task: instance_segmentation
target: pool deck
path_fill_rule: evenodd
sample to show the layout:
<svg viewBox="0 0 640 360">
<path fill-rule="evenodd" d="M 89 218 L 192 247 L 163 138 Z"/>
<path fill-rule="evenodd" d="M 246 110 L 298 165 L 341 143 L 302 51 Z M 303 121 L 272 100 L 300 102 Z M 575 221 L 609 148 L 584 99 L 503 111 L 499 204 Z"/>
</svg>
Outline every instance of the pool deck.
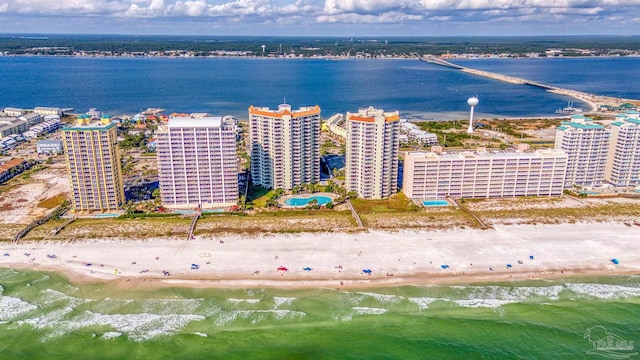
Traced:
<svg viewBox="0 0 640 360">
<path fill-rule="evenodd" d="M 327 197 L 334 201 L 338 196 L 337 194 L 324 192 L 317 193 L 309 194 L 307 193 L 303 194 L 289 195 L 285 195 L 278 199 L 279 204 L 282 208 L 297 209 L 304 208 L 308 205 L 295 206 L 286 204 L 285 201 L 292 198 L 308 198 L 316 196 L 322 196 Z"/>
</svg>

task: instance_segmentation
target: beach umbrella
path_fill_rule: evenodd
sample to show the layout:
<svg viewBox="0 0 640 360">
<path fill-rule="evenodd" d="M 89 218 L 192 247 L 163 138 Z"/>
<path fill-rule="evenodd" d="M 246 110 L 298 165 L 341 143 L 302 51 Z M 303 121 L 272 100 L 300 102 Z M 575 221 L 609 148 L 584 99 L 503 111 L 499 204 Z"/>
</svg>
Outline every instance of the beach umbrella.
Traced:
<svg viewBox="0 0 640 360">
<path fill-rule="evenodd" d="M 444 264 L 440 266 L 442 267 L 440 268 L 444 269 L 448 269 L 449 267 L 449 265 Z"/>
<path fill-rule="evenodd" d="M 618 263 L 619 265 L 619 260 L 615 258 L 614 258 L 610 260 L 612 263 L 617 265 Z"/>
<path fill-rule="evenodd" d="M 534 260 L 534 256 L 532 255 L 530 255 L 529 258 L 530 260 Z"/>
<path fill-rule="evenodd" d="M 308 271 L 314 270 L 313 269 L 309 267 L 305 267 L 304 269 L 303 267 L 303 270 Z"/>
<path fill-rule="evenodd" d="M 512 264 L 507 264 L 506 267 L 508 268 L 512 268 Z"/>
<path fill-rule="evenodd" d="M 285 267 L 279 267 L 278 266 L 277 271 L 287 271 L 289 270 Z"/>
</svg>

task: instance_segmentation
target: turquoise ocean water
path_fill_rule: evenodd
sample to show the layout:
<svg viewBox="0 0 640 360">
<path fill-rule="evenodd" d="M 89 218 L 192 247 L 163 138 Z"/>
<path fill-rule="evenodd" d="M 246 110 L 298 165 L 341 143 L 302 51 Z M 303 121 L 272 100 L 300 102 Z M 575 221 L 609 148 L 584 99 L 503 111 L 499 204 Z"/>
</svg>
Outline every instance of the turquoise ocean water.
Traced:
<svg viewBox="0 0 640 360">
<path fill-rule="evenodd" d="M 152 290 L 116 290 L 105 284 L 75 285 L 57 274 L 0 268 L 0 354 L 10 354 L 11 359 L 383 359 L 596 359 L 601 357 L 586 353 L 593 347 L 584 333 L 597 326 L 624 339 L 640 344 L 640 276 L 568 279 L 473 285 L 405 287 L 342 291 L 327 289 L 288 290 L 266 289 L 235 290 L 168 288 Z"/>
</svg>

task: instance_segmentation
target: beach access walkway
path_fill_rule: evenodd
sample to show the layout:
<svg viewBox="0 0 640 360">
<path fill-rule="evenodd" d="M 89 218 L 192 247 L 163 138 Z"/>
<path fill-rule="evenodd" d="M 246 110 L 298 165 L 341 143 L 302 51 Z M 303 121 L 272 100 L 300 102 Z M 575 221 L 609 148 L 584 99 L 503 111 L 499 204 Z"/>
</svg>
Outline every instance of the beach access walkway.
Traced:
<svg viewBox="0 0 640 360">
<path fill-rule="evenodd" d="M 455 205 L 463 211 L 468 214 L 476 220 L 483 230 L 484 229 L 492 228 L 492 226 L 487 224 L 483 221 L 475 214 L 470 210 L 457 201 L 455 198 L 449 197 L 450 200 L 454 202 Z"/>
<path fill-rule="evenodd" d="M 199 211 L 195 211 L 193 217 L 190 227 L 189 232 L 187 236 L 187 240 L 192 240 L 194 237 L 193 232 L 194 234 L 195 227 L 198 220 L 201 214 L 201 211 L 197 210 Z"/>
<path fill-rule="evenodd" d="M 346 202 L 355 220 L 358 225 L 358 227 L 363 228 L 364 226 L 361 219 L 359 215 L 352 204 L 350 200 L 347 200 Z"/>
</svg>

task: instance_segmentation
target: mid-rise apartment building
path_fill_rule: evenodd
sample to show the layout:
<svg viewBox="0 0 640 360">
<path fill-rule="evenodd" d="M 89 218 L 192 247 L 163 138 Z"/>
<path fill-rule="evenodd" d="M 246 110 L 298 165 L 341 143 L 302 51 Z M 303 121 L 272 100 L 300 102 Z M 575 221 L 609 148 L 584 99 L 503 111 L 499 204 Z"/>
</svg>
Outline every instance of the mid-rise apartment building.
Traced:
<svg viewBox="0 0 640 360">
<path fill-rule="evenodd" d="M 462 198 L 483 198 L 529 196 L 559 196 L 563 194 L 568 157 L 564 151 L 549 149 L 528 152 L 525 147 L 518 151 L 497 151 L 489 152 L 484 149 L 454 153 L 442 153 L 440 147 L 434 147 L 435 152 L 408 152 L 404 158 L 403 191 L 407 197 L 414 199 L 443 199 L 447 197 Z"/>
<path fill-rule="evenodd" d="M 609 143 L 609 133 L 602 125 L 596 124 L 590 119 L 581 115 L 573 115 L 569 121 L 561 123 L 556 132 L 555 148 L 565 151 L 568 157 L 567 172 L 565 183 L 565 187 L 570 187 L 574 185 L 587 186 L 597 186 L 603 183 Z"/>
<path fill-rule="evenodd" d="M 249 111 L 251 159 L 251 173 L 253 184 L 262 186 L 266 188 L 277 188 L 288 190 L 305 183 L 317 183 L 320 179 L 320 106 L 302 107 L 298 110 L 292 110 L 290 105 L 282 104 L 275 110 L 250 106 Z"/>
<path fill-rule="evenodd" d="M 611 123 L 611 136 L 604 177 L 607 182 L 619 187 L 636 186 L 640 185 L 640 114 L 636 111 L 628 111 L 627 113 L 618 115 L 615 122 Z"/>
<path fill-rule="evenodd" d="M 71 189 L 74 210 L 79 212 L 90 211 L 113 211 L 121 208 L 125 201 L 119 149 L 117 143 L 117 129 L 115 124 L 110 122 L 110 118 L 104 118 L 97 122 L 92 122 L 88 116 L 80 116 L 76 125 L 64 128 L 61 132 Z"/>
<path fill-rule="evenodd" d="M 380 109 L 370 108 L 361 109 L 356 113 L 347 113 L 346 117 L 347 141 L 346 148 L 345 185 L 347 190 L 357 192 L 360 197 L 367 199 L 380 199 L 388 197 L 397 192 L 398 173 L 398 161 L 400 126 L 399 112 L 385 112 Z"/>
<path fill-rule="evenodd" d="M 234 123 L 225 122 L 221 117 L 203 117 L 197 118 L 181 117 L 169 119 L 167 124 L 161 125 L 156 133 L 156 148 L 158 164 L 159 182 L 162 202 L 164 206 L 171 208 L 218 208 L 236 205 L 238 198 L 238 161 L 235 142 L 236 131 Z"/>
</svg>

